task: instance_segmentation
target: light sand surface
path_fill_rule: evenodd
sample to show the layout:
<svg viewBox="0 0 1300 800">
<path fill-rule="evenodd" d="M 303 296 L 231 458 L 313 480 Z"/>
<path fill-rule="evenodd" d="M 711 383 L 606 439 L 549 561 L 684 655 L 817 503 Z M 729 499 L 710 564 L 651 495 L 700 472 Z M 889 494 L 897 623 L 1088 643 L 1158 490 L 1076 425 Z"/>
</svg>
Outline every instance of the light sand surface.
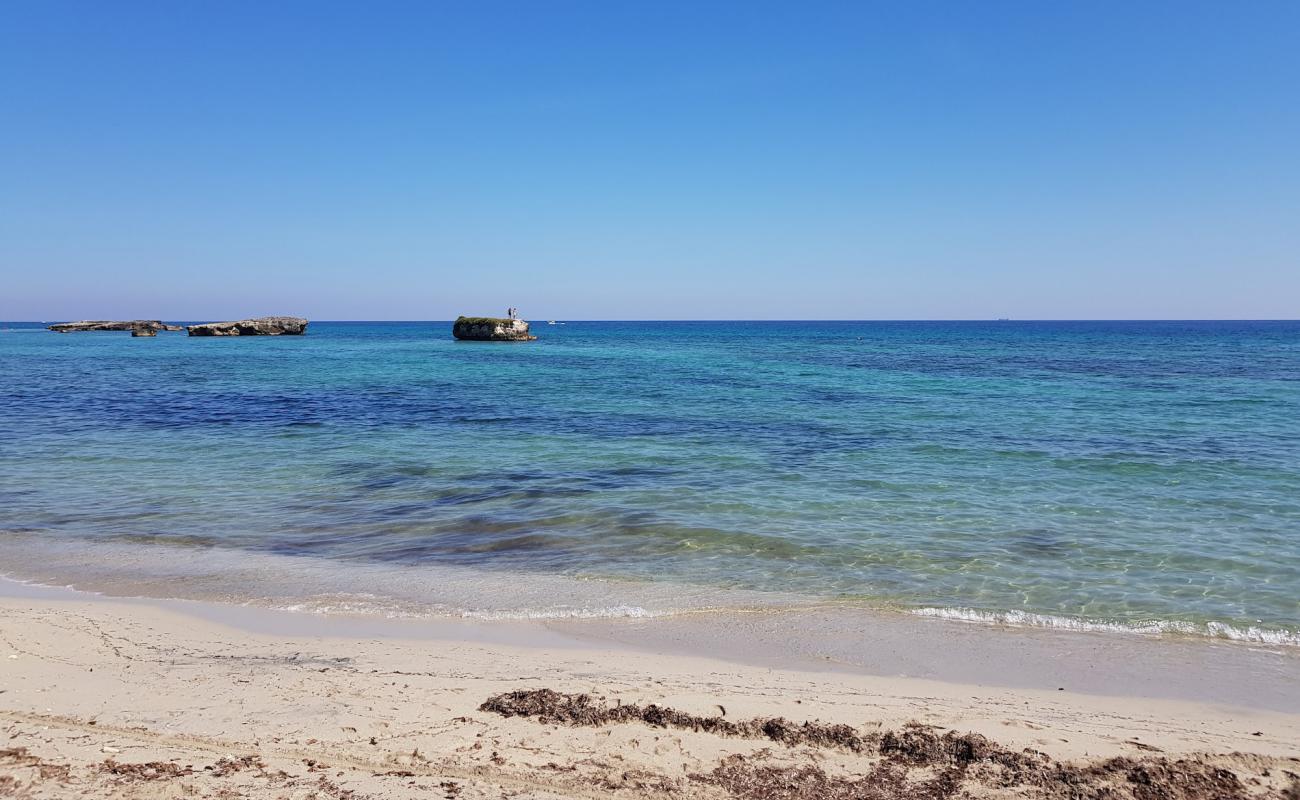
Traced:
<svg viewBox="0 0 1300 800">
<path fill-rule="evenodd" d="M 492 637 L 416 638 L 290 635 L 251 631 L 157 605 L 96 599 L 0 598 L 0 797 L 483 798 L 632 797 L 804 798 L 981 797 L 1300 797 L 1300 715 L 1240 706 L 819 671 L 789 670 L 566 639 L 548 633 L 515 645 Z M 640 706 L 602 724 L 586 725 L 479 710 L 486 700 L 503 693 L 543 689 L 591 696 L 576 709 Z M 796 724 L 719 726 L 780 716 Z M 811 720 L 849 728 L 800 727 Z M 945 738 L 947 731 L 988 737 Z M 683 715 L 645 709 L 654 703 Z"/>
</svg>

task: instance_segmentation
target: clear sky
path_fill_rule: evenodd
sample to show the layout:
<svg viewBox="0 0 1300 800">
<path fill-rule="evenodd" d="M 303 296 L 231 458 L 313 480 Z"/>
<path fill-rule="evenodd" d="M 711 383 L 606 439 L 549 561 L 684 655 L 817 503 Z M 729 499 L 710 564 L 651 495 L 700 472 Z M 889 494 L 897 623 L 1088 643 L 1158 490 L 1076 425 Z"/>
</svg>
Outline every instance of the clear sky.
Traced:
<svg viewBox="0 0 1300 800">
<path fill-rule="evenodd" d="M 0 10 L 0 319 L 223 318 L 282 312 L 322 319 L 445 319 L 460 313 L 500 313 L 513 304 L 531 319 L 811 318 L 1300 318 L 1300 2 L 1099 1 L 645 2 L 542 0 L 390 3 L 6 0 Z"/>
</svg>

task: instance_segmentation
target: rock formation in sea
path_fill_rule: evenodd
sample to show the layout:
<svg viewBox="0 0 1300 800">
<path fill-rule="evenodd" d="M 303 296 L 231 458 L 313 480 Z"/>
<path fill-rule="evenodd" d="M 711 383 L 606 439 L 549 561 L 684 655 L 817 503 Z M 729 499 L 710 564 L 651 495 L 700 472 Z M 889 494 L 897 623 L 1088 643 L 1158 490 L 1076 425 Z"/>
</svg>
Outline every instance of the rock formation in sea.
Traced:
<svg viewBox="0 0 1300 800">
<path fill-rule="evenodd" d="M 140 327 L 132 329 L 131 333 L 132 337 L 156 337 L 157 331 L 151 328 Z"/>
<path fill-rule="evenodd" d="M 158 320 L 138 320 L 124 321 L 84 320 L 75 322 L 59 323 L 48 326 L 49 330 L 62 333 L 89 331 L 123 331 L 150 330 L 154 331 L 167 330 L 175 331 L 182 329 L 178 326 L 170 326 Z"/>
<path fill-rule="evenodd" d="M 305 318 L 276 316 L 234 321 L 199 324 L 188 326 L 188 335 L 193 336 L 238 336 L 261 335 L 300 335 L 304 333 L 309 322 Z"/>
<path fill-rule="evenodd" d="M 454 323 L 452 332 L 455 339 L 478 341 L 530 341 L 538 338 L 529 333 L 529 322 L 517 319 L 461 316 Z"/>
</svg>

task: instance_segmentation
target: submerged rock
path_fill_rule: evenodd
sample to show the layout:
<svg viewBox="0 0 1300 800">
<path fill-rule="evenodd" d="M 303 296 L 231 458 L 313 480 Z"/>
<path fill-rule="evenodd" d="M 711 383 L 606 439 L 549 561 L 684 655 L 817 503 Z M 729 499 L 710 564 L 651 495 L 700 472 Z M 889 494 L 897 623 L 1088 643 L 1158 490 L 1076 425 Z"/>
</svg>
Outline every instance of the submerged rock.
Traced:
<svg viewBox="0 0 1300 800">
<path fill-rule="evenodd" d="M 304 334 L 309 321 L 305 318 L 276 316 L 225 322 L 208 323 L 188 326 L 188 335 L 193 336 L 238 336 L 261 335 L 299 335 Z"/>
<path fill-rule="evenodd" d="M 148 330 L 154 331 L 165 330 L 180 330 L 179 326 L 169 326 L 158 320 L 138 320 L 124 321 L 84 320 L 75 322 L 59 323 L 48 326 L 49 330 L 62 333 L 92 331 L 125 331 Z"/>
<path fill-rule="evenodd" d="M 529 333 L 529 322 L 517 319 L 461 316 L 454 323 L 452 332 L 455 339 L 479 341 L 530 341 L 538 338 Z"/>
</svg>

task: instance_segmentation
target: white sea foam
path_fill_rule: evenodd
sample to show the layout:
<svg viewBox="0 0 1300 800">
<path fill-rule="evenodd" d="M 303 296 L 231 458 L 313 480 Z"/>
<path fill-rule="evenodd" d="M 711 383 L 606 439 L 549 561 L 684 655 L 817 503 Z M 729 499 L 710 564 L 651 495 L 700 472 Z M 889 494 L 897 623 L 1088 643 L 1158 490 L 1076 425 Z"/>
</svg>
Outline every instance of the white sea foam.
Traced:
<svg viewBox="0 0 1300 800">
<path fill-rule="evenodd" d="M 458 609 L 440 604 L 412 604 L 365 593 L 308 598 L 295 602 L 246 601 L 243 605 L 263 607 L 278 611 L 319 615 L 370 616 L 392 619 L 460 618 L 487 621 L 535 621 L 577 619 L 645 619 L 664 616 L 673 612 L 667 610 L 655 611 L 634 605 L 586 606 L 561 605 L 541 608 L 472 608 Z"/>
<path fill-rule="evenodd" d="M 10 532 L 0 539 L 0 573 L 29 584 L 62 587 L 119 597 L 151 597 L 231 603 L 317 615 L 368 616 L 398 620 L 430 618 L 515 621 L 627 619 L 652 619 L 684 615 L 773 610 L 793 611 L 854 606 L 804 596 L 682 586 L 666 583 L 520 574 L 441 565 L 403 565 L 329 561 L 316 558 L 202 548 L 168 548 L 166 558 L 158 558 L 158 547 L 79 540 L 52 541 Z M 969 608 L 925 607 L 907 610 L 913 615 L 995 625 L 1136 635 L 1183 635 L 1269 646 L 1300 647 L 1300 632 L 1262 624 L 1199 623 L 1167 620 L 1104 620 L 1019 611 L 988 611 Z M 883 611 L 866 601 L 860 604 L 864 613 Z"/>
<path fill-rule="evenodd" d="M 1139 635 L 1180 635 L 1203 636 L 1257 644 L 1300 647 L 1300 633 L 1254 626 L 1236 626 L 1221 622 L 1211 622 L 1203 624 L 1170 620 L 1094 620 L 1013 610 L 1009 611 L 989 611 L 967 608 L 949 608 L 927 607 L 909 610 L 914 615 L 975 623 L 1090 632 L 1121 633 Z"/>
<path fill-rule="evenodd" d="M 664 611 L 651 611 L 639 606 L 618 605 L 606 607 L 561 607 L 541 609 L 493 610 L 489 611 L 471 610 L 462 611 L 460 616 L 464 618 L 487 620 L 542 620 L 577 619 L 651 618 L 665 616 L 672 612 Z"/>
<path fill-rule="evenodd" d="M 390 619 L 421 619 L 431 615 L 429 609 L 413 609 L 391 600 L 367 593 L 304 598 L 296 602 L 281 602 L 261 600 L 245 601 L 242 605 L 268 608 L 278 611 L 321 615 L 368 616 Z"/>
</svg>

